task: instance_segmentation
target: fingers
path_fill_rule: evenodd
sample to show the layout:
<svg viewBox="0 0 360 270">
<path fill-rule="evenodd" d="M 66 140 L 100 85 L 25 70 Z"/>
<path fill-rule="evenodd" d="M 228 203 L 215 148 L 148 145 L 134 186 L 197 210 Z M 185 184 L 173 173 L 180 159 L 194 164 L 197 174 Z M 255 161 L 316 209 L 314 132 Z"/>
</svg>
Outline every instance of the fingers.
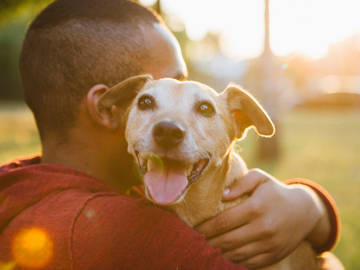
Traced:
<svg viewBox="0 0 360 270">
<path fill-rule="evenodd" d="M 253 169 L 232 184 L 231 186 L 224 190 L 223 199 L 224 201 L 231 200 L 235 199 L 243 195 L 248 193 L 252 193 L 258 186 L 268 180 L 271 176 L 270 176 L 264 172 L 258 169 Z"/>
<path fill-rule="evenodd" d="M 242 225 L 246 224 L 247 219 L 246 215 L 248 215 L 244 212 L 239 211 L 239 208 L 244 208 L 247 213 L 246 207 L 239 207 L 242 205 L 246 204 L 245 200 L 244 202 L 219 214 L 219 215 L 201 224 L 195 228 L 198 232 L 204 234 L 208 238 L 210 238 L 220 234 L 224 233 Z"/>
<path fill-rule="evenodd" d="M 248 244 L 264 239 L 267 236 L 261 232 L 257 233 L 258 229 L 251 225 L 248 224 L 241 227 L 237 228 L 233 230 L 217 236 L 208 240 L 209 244 L 215 248 L 220 248 L 222 252 L 230 252 L 230 251 Z"/>
<path fill-rule="evenodd" d="M 224 253 L 223 254 L 224 257 L 234 262 L 245 262 L 250 260 L 255 257 L 256 257 L 261 254 L 268 253 L 272 250 L 271 249 L 270 246 L 265 242 L 267 241 L 256 241 L 258 242 L 253 242 L 241 247 L 231 250 L 228 251 Z"/>
<path fill-rule="evenodd" d="M 199 233 L 204 234 L 208 239 L 215 236 L 229 231 L 235 228 L 240 227 L 248 223 L 251 219 L 256 213 L 253 212 L 254 208 L 251 204 L 251 200 L 245 200 L 236 206 L 228 209 L 221 213 L 217 216 L 206 221 L 195 228 Z"/>
</svg>

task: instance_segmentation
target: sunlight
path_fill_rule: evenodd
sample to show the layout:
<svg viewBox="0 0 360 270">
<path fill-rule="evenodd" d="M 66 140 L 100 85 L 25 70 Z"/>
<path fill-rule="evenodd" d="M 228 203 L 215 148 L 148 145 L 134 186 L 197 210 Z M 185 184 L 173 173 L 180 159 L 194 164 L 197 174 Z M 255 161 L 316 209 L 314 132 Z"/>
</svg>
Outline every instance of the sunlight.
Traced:
<svg viewBox="0 0 360 270">
<path fill-rule="evenodd" d="M 360 21 L 357 16 L 360 9 L 360 2 L 356 0 L 291 0 L 270 0 L 271 28 L 271 46 L 276 55 L 287 55 L 294 52 L 304 54 L 310 57 L 317 58 L 324 56 L 330 45 L 356 33 L 360 32 Z M 221 46 L 224 53 L 233 58 L 241 59 L 255 57 L 261 53 L 263 46 L 263 18 L 264 0 L 199 0 L 195 1 L 191 0 L 174 1 L 170 0 L 162 0 L 162 6 L 164 10 L 170 17 L 176 16 L 183 21 L 188 35 L 192 40 L 199 40 L 203 38 L 207 31 L 215 32 L 221 35 Z"/>
<path fill-rule="evenodd" d="M 49 262 L 53 254 L 53 243 L 48 235 L 43 229 L 35 228 L 27 228 L 20 231 L 15 237 L 12 244 L 12 252 L 16 263 L 21 266 L 27 268 L 40 268 L 46 266 Z"/>
<path fill-rule="evenodd" d="M 302 53 L 314 58 L 318 58 L 324 56 L 327 52 L 329 45 L 339 41 L 360 31 L 360 21 L 357 19 L 360 6 L 359 1 L 353 0 L 347 0 L 343 1 L 337 0 L 330 1 L 326 0 L 319 0 L 315 1 L 309 0 L 294 1 L 274 0 L 270 0 L 271 24 L 272 35 L 271 40 L 272 47 L 275 53 L 279 55 L 286 55 L 293 52 L 297 52 Z"/>
</svg>

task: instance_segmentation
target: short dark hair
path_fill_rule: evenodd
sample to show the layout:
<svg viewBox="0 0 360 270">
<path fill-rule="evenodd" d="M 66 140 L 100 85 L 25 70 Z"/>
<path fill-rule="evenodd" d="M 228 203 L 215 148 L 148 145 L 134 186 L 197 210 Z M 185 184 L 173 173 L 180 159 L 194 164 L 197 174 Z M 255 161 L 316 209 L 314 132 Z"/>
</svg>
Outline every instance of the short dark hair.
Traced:
<svg viewBox="0 0 360 270">
<path fill-rule="evenodd" d="M 25 95 L 25 101 L 33 112 L 42 141 L 48 132 L 54 132 L 64 135 L 73 122 L 81 100 L 85 97 L 89 89 L 97 83 L 103 83 L 111 86 L 128 77 L 142 73 L 141 61 L 149 57 L 143 36 L 140 31 L 143 26 L 162 23 L 161 18 L 151 10 L 130 0 L 56 0 L 41 12 L 30 25 L 23 46 L 20 58 L 20 69 Z M 114 50 L 114 43 L 118 49 Z"/>
</svg>

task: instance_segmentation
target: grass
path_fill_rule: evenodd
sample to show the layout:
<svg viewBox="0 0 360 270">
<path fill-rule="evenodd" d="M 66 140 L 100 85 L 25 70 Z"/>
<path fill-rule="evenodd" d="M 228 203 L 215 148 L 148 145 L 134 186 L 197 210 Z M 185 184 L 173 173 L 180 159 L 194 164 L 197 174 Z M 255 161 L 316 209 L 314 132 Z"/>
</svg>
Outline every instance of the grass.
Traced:
<svg viewBox="0 0 360 270">
<path fill-rule="evenodd" d="M 250 167 L 257 167 L 266 168 L 269 173 L 282 180 L 298 177 L 310 179 L 320 184 L 332 195 L 339 207 L 342 225 L 341 239 L 334 251 L 344 264 L 347 270 L 355 270 L 360 269 L 360 213 L 359 209 L 360 203 L 360 111 L 294 111 L 284 116 L 281 122 L 281 147 L 282 155 L 276 163 L 259 164 L 256 160 L 254 153 L 254 147 L 257 138 L 253 131 L 239 144 L 242 155 Z"/>
<path fill-rule="evenodd" d="M 342 231 L 341 238 L 334 252 L 343 262 L 347 270 L 355 270 L 360 269 L 360 213 L 358 209 L 360 205 L 360 111 L 294 111 L 286 114 L 280 122 L 281 156 L 276 162 L 266 163 L 259 163 L 255 157 L 255 152 L 257 136 L 251 131 L 244 140 L 238 144 L 241 154 L 245 159 L 250 167 L 257 167 L 264 168 L 277 178 L 283 180 L 296 177 L 308 178 L 318 183 L 327 189 L 336 201 L 339 208 L 342 222 Z M 0 104 L 0 163 L 19 156 L 34 154 L 40 151 L 39 141 L 32 115 L 24 106 L 15 104 Z"/>
</svg>

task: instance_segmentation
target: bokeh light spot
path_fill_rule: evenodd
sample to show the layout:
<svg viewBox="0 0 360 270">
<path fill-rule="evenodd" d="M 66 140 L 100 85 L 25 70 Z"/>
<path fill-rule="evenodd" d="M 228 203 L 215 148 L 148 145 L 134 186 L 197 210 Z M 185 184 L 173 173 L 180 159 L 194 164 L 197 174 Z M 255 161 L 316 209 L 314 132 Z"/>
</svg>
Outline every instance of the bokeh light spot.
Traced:
<svg viewBox="0 0 360 270">
<path fill-rule="evenodd" d="M 15 262 L 11 262 L 5 263 L 0 262 L 0 270 L 11 270 L 15 268 L 16 264 Z"/>
<path fill-rule="evenodd" d="M 85 216 L 89 219 L 93 218 L 95 215 L 95 211 L 93 209 L 89 209 L 85 212 Z"/>
<path fill-rule="evenodd" d="M 288 64 L 282 64 L 280 67 L 281 70 L 284 70 L 288 68 Z"/>
<path fill-rule="evenodd" d="M 53 243 L 48 234 L 43 230 L 38 228 L 32 227 L 34 228 L 27 228 L 20 231 L 15 237 L 12 244 L 12 252 L 15 260 L 17 264 L 23 267 L 32 268 L 40 268 L 46 266 L 49 262 L 53 254 Z"/>
</svg>

